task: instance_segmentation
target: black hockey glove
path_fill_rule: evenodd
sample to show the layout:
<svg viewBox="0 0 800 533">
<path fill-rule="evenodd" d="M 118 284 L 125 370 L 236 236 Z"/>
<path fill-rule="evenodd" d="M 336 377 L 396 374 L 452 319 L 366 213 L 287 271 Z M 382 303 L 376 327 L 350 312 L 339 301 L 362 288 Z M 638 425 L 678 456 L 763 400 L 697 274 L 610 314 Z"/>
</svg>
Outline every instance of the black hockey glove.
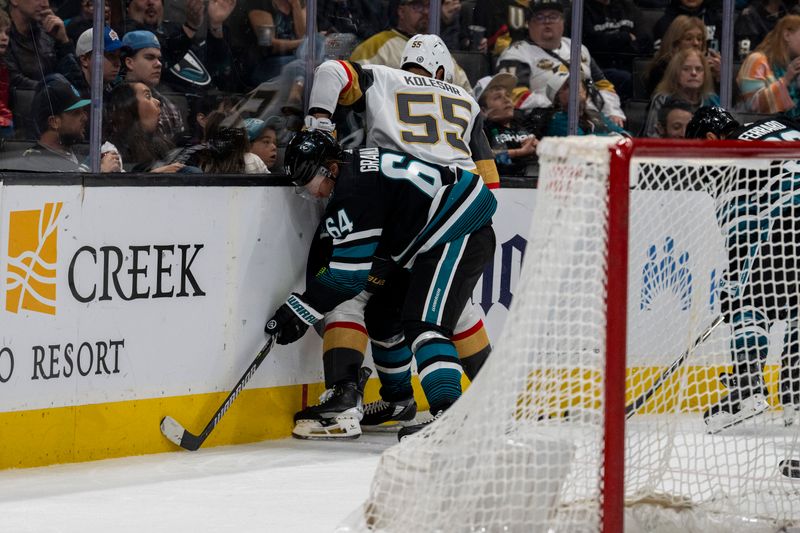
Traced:
<svg viewBox="0 0 800 533">
<path fill-rule="evenodd" d="M 266 334 L 276 336 L 277 343 L 283 345 L 288 345 L 300 339 L 305 333 L 309 326 L 321 319 L 322 315 L 320 314 L 300 299 L 299 295 L 293 293 L 282 306 L 278 308 L 274 314 L 268 321 L 264 329 Z"/>
</svg>

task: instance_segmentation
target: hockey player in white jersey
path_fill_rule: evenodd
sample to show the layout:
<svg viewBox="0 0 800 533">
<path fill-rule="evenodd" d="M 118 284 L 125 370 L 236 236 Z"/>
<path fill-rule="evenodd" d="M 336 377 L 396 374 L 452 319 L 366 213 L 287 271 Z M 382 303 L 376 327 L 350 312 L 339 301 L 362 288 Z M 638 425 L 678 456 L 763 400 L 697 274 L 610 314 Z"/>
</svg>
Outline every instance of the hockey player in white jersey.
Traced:
<svg viewBox="0 0 800 533">
<path fill-rule="evenodd" d="M 346 106 L 366 113 L 367 145 L 399 150 L 425 161 L 464 169 L 479 174 L 489 188 L 497 188 L 499 180 L 491 149 L 484 133 L 478 103 L 463 89 L 451 84 L 453 64 L 448 50 L 439 37 L 432 35 L 416 35 L 409 40 L 403 53 L 402 70 L 381 66 L 363 66 L 345 61 L 327 61 L 317 68 L 306 125 L 310 129 L 334 130 L 330 118 L 338 106 Z M 407 424 L 415 422 L 416 407 L 411 386 L 411 352 L 400 338 L 389 343 L 373 340 L 372 351 L 381 384 L 381 400 L 366 405 L 362 427 L 375 428 L 386 422 Z M 364 292 L 326 315 L 324 328 L 323 359 L 327 384 L 338 368 L 351 368 L 362 363 L 368 340 L 363 315 L 369 294 Z M 468 303 L 451 339 L 457 349 L 465 372 L 470 379 L 474 378 L 491 350 L 479 307 Z M 325 428 L 306 423 L 296 425 L 295 436 L 307 438 L 330 438 Z M 372 273 L 373 282 L 381 283 L 381 273 Z"/>
</svg>

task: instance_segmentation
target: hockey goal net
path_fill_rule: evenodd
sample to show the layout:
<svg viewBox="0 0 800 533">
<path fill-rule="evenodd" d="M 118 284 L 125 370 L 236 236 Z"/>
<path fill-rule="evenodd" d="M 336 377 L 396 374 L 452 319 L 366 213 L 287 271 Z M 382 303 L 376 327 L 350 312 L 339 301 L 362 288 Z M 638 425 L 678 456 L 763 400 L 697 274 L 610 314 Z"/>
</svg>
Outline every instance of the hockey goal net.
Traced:
<svg viewBox="0 0 800 533">
<path fill-rule="evenodd" d="M 625 531 L 771 531 L 800 523 L 800 480 L 782 474 L 778 466 L 784 458 L 800 458 L 800 424 L 781 403 L 780 384 L 798 373 L 781 374 L 781 360 L 798 352 L 795 315 L 784 301 L 764 300 L 737 304 L 739 326 L 732 328 L 730 313 L 724 313 L 723 292 L 744 298 L 736 283 L 770 291 L 769 283 L 796 279 L 792 246 L 766 248 L 774 232 L 792 232 L 794 181 L 800 179 L 799 143 L 683 142 L 638 141 L 583 137 L 545 140 L 539 145 L 540 178 L 523 267 L 503 334 L 484 368 L 461 400 L 430 427 L 386 451 L 379 462 L 369 498 L 342 529 L 347 531 L 540 532 Z M 738 385 L 723 374 L 732 372 L 732 345 L 758 348 L 770 406 L 758 415 L 726 428 L 707 426 L 703 415 Z M 729 246 L 744 243 L 748 256 L 740 273 L 762 270 L 761 276 L 729 277 Z M 708 330 L 720 315 L 726 321 Z"/>
</svg>

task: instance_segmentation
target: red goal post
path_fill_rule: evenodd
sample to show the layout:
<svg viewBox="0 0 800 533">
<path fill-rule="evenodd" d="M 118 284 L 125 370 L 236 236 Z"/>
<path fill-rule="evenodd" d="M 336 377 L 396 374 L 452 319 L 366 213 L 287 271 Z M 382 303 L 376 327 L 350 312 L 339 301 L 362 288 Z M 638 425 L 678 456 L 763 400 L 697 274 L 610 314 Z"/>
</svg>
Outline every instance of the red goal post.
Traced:
<svg viewBox="0 0 800 533">
<path fill-rule="evenodd" d="M 727 266 L 726 233 L 736 229 L 719 218 L 736 187 L 755 188 L 800 181 L 800 143 L 723 141 L 711 142 L 570 137 L 545 139 L 539 144 L 540 177 L 525 259 L 503 335 L 473 385 L 439 422 L 382 454 L 367 502 L 351 516 L 341 531 L 644 531 L 672 526 L 681 531 L 743 530 L 749 527 L 781 527 L 800 521 L 800 481 L 782 477 L 776 466 L 781 459 L 800 454 L 800 430 L 783 425 L 777 392 L 782 345 L 780 319 L 770 326 L 770 351 L 764 367 L 772 409 L 720 434 L 709 434 L 702 415 L 727 392 L 718 375 L 731 368 L 731 324 L 708 330 L 721 311 L 719 294 Z M 626 420 L 626 405 L 643 396 L 647 400 Z"/>
</svg>

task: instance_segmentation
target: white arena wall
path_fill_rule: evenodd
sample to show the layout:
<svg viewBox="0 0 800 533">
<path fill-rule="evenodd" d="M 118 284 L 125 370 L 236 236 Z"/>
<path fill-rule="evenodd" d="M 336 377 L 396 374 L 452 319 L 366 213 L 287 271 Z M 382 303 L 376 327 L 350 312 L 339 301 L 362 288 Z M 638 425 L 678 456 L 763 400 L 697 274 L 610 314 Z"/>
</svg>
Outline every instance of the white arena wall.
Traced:
<svg viewBox="0 0 800 533">
<path fill-rule="evenodd" d="M 302 289 L 306 254 L 321 208 L 296 196 L 291 188 L 233 184 L 194 186 L 188 183 L 76 182 L 71 185 L 36 184 L 35 179 L 17 178 L 0 185 L 0 264 L 5 280 L 0 303 L 0 468 L 24 467 L 176 450 L 159 432 L 159 421 L 167 413 L 198 433 L 252 359 L 264 339 L 263 323 L 290 291 Z M 691 290 L 707 294 L 709 313 L 719 311 L 712 289 L 725 261 L 710 200 L 701 193 L 684 193 L 686 208 L 708 212 L 706 248 L 716 250 L 717 264 L 693 265 L 692 258 L 702 255 L 683 246 L 681 235 L 690 229 L 671 226 L 669 212 L 649 213 L 666 223 L 641 225 L 653 229 L 654 234 L 635 234 L 630 255 L 629 307 L 633 329 L 670 327 L 655 310 L 665 306 L 676 310 L 668 320 L 686 320 L 680 309 L 689 273 Z M 293 414 L 322 391 L 321 341 L 312 331 L 299 344 L 275 348 L 205 446 L 287 437 L 291 432 Z M 496 190 L 500 202 L 495 221 L 497 248 L 494 263 L 475 289 L 475 300 L 485 309 L 490 338 L 499 338 L 519 273 L 536 194 L 535 189 L 515 188 Z M 647 366 L 650 351 L 679 354 L 685 346 L 630 346 L 635 365 Z M 677 265 L 684 278 L 664 275 L 666 265 Z M 367 400 L 377 397 L 377 381 L 371 379 Z"/>
</svg>

